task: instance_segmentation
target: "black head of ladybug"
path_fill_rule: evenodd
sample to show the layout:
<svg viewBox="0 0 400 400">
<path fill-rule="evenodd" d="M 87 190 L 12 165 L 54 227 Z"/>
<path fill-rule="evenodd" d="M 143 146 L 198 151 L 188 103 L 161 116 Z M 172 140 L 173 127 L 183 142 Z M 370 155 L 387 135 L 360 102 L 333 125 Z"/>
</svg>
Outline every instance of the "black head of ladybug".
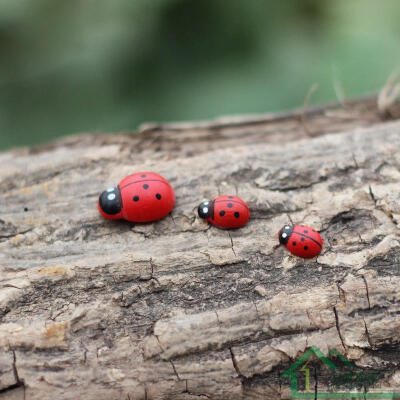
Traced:
<svg viewBox="0 0 400 400">
<path fill-rule="evenodd" d="M 113 187 L 115 188 L 110 188 L 102 192 L 99 198 L 99 205 L 101 209 L 105 214 L 112 215 L 118 214 L 121 211 L 122 207 L 121 193 L 118 187 Z"/>
<path fill-rule="evenodd" d="M 279 242 L 282 244 L 286 245 L 288 242 L 293 230 L 293 227 L 288 225 L 285 225 L 279 232 Z"/>
<path fill-rule="evenodd" d="M 200 218 L 205 219 L 209 218 L 212 216 L 213 212 L 213 202 L 211 201 L 203 201 L 198 207 L 198 214 Z"/>
</svg>

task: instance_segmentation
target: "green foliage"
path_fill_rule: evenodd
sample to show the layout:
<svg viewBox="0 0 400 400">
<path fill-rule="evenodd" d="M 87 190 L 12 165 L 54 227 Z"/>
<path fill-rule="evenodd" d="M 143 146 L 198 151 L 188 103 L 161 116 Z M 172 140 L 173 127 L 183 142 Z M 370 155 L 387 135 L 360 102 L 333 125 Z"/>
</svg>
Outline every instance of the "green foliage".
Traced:
<svg viewBox="0 0 400 400">
<path fill-rule="evenodd" d="M 399 66 L 400 5 L 397 0 L 294 0 L 290 1 L 258 0 L 150 0 L 72 0 L 63 2 L 51 0 L 0 0 L 0 148 L 18 145 L 35 144 L 66 134 L 85 131 L 133 131 L 140 122 L 200 119 L 230 113 L 263 112 L 280 110 L 302 105 L 307 92 L 313 83 L 318 83 L 318 90 L 313 94 L 312 103 L 336 100 L 334 83 L 339 84 L 347 98 L 379 89 L 393 70 Z"/>
</svg>

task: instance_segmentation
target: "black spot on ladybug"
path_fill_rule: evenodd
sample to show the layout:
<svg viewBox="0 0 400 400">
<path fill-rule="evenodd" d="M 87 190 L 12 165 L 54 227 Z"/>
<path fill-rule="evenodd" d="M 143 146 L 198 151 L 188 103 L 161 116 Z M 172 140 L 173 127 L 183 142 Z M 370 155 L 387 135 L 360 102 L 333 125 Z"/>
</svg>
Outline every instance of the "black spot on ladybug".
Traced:
<svg viewBox="0 0 400 400">
<path fill-rule="evenodd" d="M 229 199 L 233 199 L 233 196 L 228 196 Z"/>
<path fill-rule="evenodd" d="M 139 202 L 139 196 L 134 196 L 133 199 L 133 201 L 137 202 L 138 200 Z"/>
<path fill-rule="evenodd" d="M 149 185 L 148 184 L 144 184 L 143 187 L 144 189 L 148 189 L 149 187 Z"/>
<path fill-rule="evenodd" d="M 301 240 L 303 243 L 305 240 L 305 238 L 302 237 Z"/>
<path fill-rule="evenodd" d="M 308 230 L 304 230 L 304 233 L 308 233 Z"/>
<path fill-rule="evenodd" d="M 221 210 L 219 214 L 220 216 L 224 216 L 225 215 L 225 211 L 223 210 Z"/>
<path fill-rule="evenodd" d="M 292 244 L 294 246 L 296 246 L 296 241 L 293 241 Z"/>
<path fill-rule="evenodd" d="M 304 250 L 307 251 L 308 250 L 308 246 L 304 246 Z"/>
<path fill-rule="evenodd" d="M 157 192 L 156 197 L 159 201 L 160 200 L 162 196 L 158 193 Z"/>
<path fill-rule="evenodd" d="M 235 212 L 234 215 L 236 218 L 239 218 L 240 214 L 239 212 Z"/>
<path fill-rule="evenodd" d="M 24 212 L 27 212 L 28 210 L 28 208 L 26 207 L 24 207 Z"/>
<path fill-rule="evenodd" d="M 232 208 L 233 206 L 233 204 L 232 203 L 228 203 L 227 206 L 228 208 Z"/>
<path fill-rule="evenodd" d="M 141 177 L 144 177 L 142 178 L 146 177 L 146 174 L 142 174 Z"/>
</svg>

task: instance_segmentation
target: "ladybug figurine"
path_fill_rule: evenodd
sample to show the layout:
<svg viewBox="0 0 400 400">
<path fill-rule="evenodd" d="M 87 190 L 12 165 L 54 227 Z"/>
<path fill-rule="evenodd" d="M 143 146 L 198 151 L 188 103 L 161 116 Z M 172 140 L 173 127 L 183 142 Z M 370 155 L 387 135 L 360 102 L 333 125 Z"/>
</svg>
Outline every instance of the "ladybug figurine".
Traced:
<svg viewBox="0 0 400 400">
<path fill-rule="evenodd" d="M 101 215 L 108 219 L 124 219 L 133 222 L 151 222 L 162 218 L 171 212 L 175 202 L 175 196 L 174 191 L 171 185 L 165 178 L 158 174 L 151 172 L 139 172 L 125 178 L 115 187 L 103 191 L 99 197 L 98 208 Z"/>
<path fill-rule="evenodd" d="M 286 224 L 279 232 L 279 242 L 284 245 L 293 255 L 304 258 L 312 258 L 316 256 L 321 252 L 323 241 L 319 233 L 312 228 L 307 226 L 301 225 L 290 226 Z"/>
<path fill-rule="evenodd" d="M 224 196 L 220 196 L 211 201 L 205 201 L 200 204 L 198 208 L 198 214 L 200 218 L 205 219 L 212 224 L 221 228 L 238 228 L 243 226 L 249 221 L 250 213 L 247 203 L 237 196 L 226 195 Z"/>
</svg>

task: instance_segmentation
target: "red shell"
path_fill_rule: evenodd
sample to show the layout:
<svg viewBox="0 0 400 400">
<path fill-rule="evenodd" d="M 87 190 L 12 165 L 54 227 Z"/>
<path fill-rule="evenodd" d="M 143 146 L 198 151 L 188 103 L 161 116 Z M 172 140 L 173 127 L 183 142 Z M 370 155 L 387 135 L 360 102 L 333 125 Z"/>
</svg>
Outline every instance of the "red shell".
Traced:
<svg viewBox="0 0 400 400">
<path fill-rule="evenodd" d="M 295 225 L 290 235 L 287 240 L 285 246 L 293 255 L 304 258 L 312 258 L 316 256 L 321 252 L 323 241 L 319 233 L 311 227 L 302 225 Z M 283 227 L 281 231 L 284 229 Z"/>
<path fill-rule="evenodd" d="M 213 201 L 213 215 L 206 220 L 216 226 L 223 228 L 238 228 L 244 226 L 248 221 L 250 217 L 250 212 L 247 203 L 237 196 L 227 195 L 217 197 Z"/>
<path fill-rule="evenodd" d="M 122 179 L 118 186 L 121 195 L 122 205 L 122 209 L 118 214 L 112 215 L 104 213 L 99 204 L 98 209 L 103 216 L 109 219 L 118 219 L 122 218 L 132 222 L 151 222 L 163 218 L 171 212 L 175 202 L 175 196 L 174 191 L 170 183 L 165 178 L 158 174 L 153 172 L 139 172 Z"/>
</svg>

